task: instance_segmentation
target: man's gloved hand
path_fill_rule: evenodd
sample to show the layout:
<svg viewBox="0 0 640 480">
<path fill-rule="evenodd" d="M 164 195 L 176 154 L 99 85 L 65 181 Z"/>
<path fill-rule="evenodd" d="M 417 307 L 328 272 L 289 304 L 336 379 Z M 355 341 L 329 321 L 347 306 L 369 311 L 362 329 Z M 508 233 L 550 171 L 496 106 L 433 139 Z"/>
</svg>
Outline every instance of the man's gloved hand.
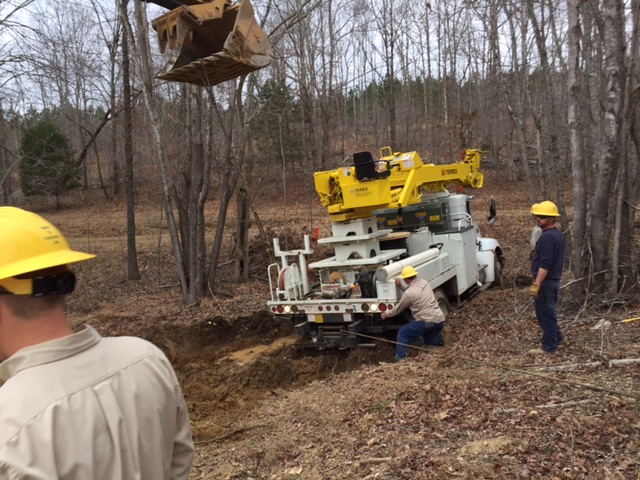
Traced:
<svg viewBox="0 0 640 480">
<path fill-rule="evenodd" d="M 529 289 L 531 296 L 537 299 L 539 295 L 539 292 L 540 286 L 534 283 Z"/>
</svg>

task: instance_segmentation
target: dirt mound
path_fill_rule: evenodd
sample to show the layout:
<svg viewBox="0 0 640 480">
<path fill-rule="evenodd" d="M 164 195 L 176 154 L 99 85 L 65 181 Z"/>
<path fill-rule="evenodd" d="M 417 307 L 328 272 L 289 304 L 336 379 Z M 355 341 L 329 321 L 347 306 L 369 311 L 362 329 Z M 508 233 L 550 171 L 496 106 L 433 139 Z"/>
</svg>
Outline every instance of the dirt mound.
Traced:
<svg viewBox="0 0 640 480">
<path fill-rule="evenodd" d="M 194 436 L 199 441 L 219 438 L 232 432 L 238 419 L 244 418 L 252 409 L 268 395 L 279 395 L 285 391 L 298 388 L 320 379 L 393 358 L 393 350 L 387 347 L 369 350 L 335 351 L 324 352 L 308 346 L 294 335 L 291 322 L 274 320 L 265 310 L 232 320 L 217 316 L 189 325 L 159 322 L 139 330 L 137 334 L 159 346 L 167 355 L 178 373 L 188 404 L 194 428 Z"/>
<path fill-rule="evenodd" d="M 288 321 L 274 319 L 265 311 L 261 311 L 254 314 L 232 320 L 221 316 L 210 316 L 191 324 L 182 324 L 166 322 L 157 322 L 138 331 L 137 334 L 166 350 L 170 356 L 175 356 L 179 362 L 181 355 L 204 357 L 210 361 L 215 361 L 233 351 L 257 344 L 270 342 L 277 338 L 294 333 L 292 326 Z"/>
</svg>

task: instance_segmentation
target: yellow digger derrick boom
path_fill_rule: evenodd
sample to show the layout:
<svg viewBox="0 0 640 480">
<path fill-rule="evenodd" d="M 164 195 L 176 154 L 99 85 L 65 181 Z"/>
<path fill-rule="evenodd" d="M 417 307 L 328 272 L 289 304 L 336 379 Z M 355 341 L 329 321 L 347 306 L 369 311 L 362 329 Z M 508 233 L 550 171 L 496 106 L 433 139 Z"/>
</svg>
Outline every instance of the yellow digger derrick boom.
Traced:
<svg viewBox="0 0 640 480">
<path fill-rule="evenodd" d="M 474 149 L 466 150 L 464 159 L 460 162 L 444 165 L 424 164 L 417 151 L 394 154 L 389 147 L 383 147 L 380 160 L 374 160 L 369 152 L 354 153 L 354 165 L 339 168 L 335 170 L 315 173 L 314 177 L 315 187 L 333 222 L 342 222 L 370 216 L 378 209 L 398 208 L 419 203 L 423 194 L 442 192 L 450 184 L 479 188 L 483 187 L 484 175 L 479 171 L 482 151 Z"/>
<path fill-rule="evenodd" d="M 204 86 L 212 86 L 263 68 L 271 63 L 272 51 L 269 39 L 256 20 L 253 8 L 249 0 L 243 0 L 232 6 L 230 0 L 216 0 L 210 1 L 186 0 L 180 2 L 182 5 L 153 20 L 152 25 L 158 36 L 160 51 L 164 54 L 167 46 L 172 50 L 178 50 L 177 57 L 167 70 L 156 77 L 161 79 L 188 83 Z"/>
</svg>

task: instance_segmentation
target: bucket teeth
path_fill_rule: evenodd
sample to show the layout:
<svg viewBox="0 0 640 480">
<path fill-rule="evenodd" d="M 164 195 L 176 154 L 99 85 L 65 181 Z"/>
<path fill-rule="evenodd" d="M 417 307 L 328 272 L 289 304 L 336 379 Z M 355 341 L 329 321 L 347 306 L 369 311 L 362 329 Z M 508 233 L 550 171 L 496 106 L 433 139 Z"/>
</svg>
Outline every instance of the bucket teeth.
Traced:
<svg viewBox="0 0 640 480">
<path fill-rule="evenodd" d="M 165 52 L 168 44 L 170 50 L 179 50 L 177 58 L 158 78 L 173 81 L 212 86 L 265 67 L 271 62 L 272 52 L 268 38 L 255 19 L 254 10 L 249 0 L 243 0 L 238 4 L 231 6 L 229 0 L 214 0 L 210 2 L 202 3 L 192 0 L 190 5 L 183 5 L 154 20 L 152 24 L 157 33 L 161 53 Z"/>
</svg>

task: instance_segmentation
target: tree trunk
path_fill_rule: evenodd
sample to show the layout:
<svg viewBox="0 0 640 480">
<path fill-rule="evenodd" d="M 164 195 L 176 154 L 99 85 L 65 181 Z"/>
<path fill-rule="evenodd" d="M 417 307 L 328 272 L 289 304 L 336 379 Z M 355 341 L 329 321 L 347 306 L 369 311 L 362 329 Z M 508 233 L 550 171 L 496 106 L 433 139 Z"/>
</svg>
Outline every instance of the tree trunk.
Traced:
<svg viewBox="0 0 640 480">
<path fill-rule="evenodd" d="M 240 168 L 244 159 L 243 144 L 238 150 L 238 154 L 234 155 L 234 142 L 235 122 L 234 115 L 236 107 L 237 95 L 241 95 L 241 89 L 236 86 L 230 108 L 226 110 L 227 120 L 227 127 L 224 131 L 224 140 L 226 144 L 225 154 L 222 156 L 223 168 L 223 173 L 221 181 L 222 187 L 220 205 L 218 212 L 218 219 L 210 257 L 207 280 L 210 293 L 213 294 L 215 289 L 218 263 L 223 244 L 224 232 L 228 208 L 239 179 L 240 173 Z M 215 98 L 211 89 L 206 90 L 214 104 Z M 233 163 L 234 156 L 237 160 L 237 166 Z"/>
<path fill-rule="evenodd" d="M 622 13 L 622 3 L 618 0 L 606 0 L 603 5 L 604 23 L 604 42 L 605 64 L 607 81 L 606 86 L 606 97 L 604 101 L 604 138 L 602 155 L 598 163 L 598 175 L 592 207 L 591 229 L 590 234 L 594 268 L 594 285 L 596 292 L 604 293 L 606 272 L 611 266 L 608 261 L 610 241 L 610 232 L 612 228 L 610 211 L 611 205 L 611 188 L 615 179 L 619 161 L 621 135 L 622 106 L 625 78 L 624 55 L 625 55 L 624 24 Z"/>
<path fill-rule="evenodd" d="M 499 48 L 497 19 L 497 15 L 491 15 L 492 34 L 491 39 L 491 48 L 494 53 L 494 61 L 497 66 L 497 73 L 502 89 L 503 97 L 508 110 L 514 124 L 518 140 L 519 157 L 522 170 L 527 182 L 530 203 L 536 203 L 535 187 L 529 165 L 526 137 L 526 113 L 524 107 L 524 91 L 516 89 L 512 99 L 502 68 Z M 528 73 L 527 68 L 527 60 L 523 53 L 523 58 L 518 59 L 517 52 L 516 28 L 513 24 L 511 12 L 506 12 L 509 21 L 511 38 L 512 65 L 521 65 L 519 71 L 511 72 L 516 79 L 517 85 L 522 85 L 522 89 L 526 90 Z M 521 22 L 526 24 L 526 17 L 522 16 Z M 521 24 L 521 30 L 526 30 L 525 26 Z"/>
<path fill-rule="evenodd" d="M 131 100 L 131 76 L 130 71 L 129 32 L 125 31 L 123 35 L 122 50 L 123 99 L 124 104 L 123 113 L 123 123 L 125 170 L 125 188 L 127 204 L 127 257 L 128 279 L 134 281 L 141 279 L 137 259 L 136 233 L 135 212 L 135 189 L 134 166 L 132 113 Z M 122 4 L 121 8 L 123 12 L 128 12 L 128 0 L 121 0 Z"/>
<path fill-rule="evenodd" d="M 160 118 L 154 103 L 153 81 L 151 75 L 152 69 L 148 47 L 148 23 L 141 2 L 135 2 L 134 7 L 137 31 L 139 63 L 140 70 L 139 74 L 142 81 L 143 97 L 151 125 L 156 153 L 156 163 L 162 184 L 163 204 L 165 210 L 173 254 L 177 270 L 184 304 L 188 302 L 188 287 L 176 224 L 172 199 L 170 193 L 170 181 L 165 150 L 162 136 L 160 130 Z M 133 34 L 127 15 L 126 9 L 121 9 L 121 16 L 126 32 L 130 51 L 136 51 Z"/>
<path fill-rule="evenodd" d="M 187 129 L 186 159 L 180 158 L 182 178 L 176 190 L 176 202 L 179 207 L 179 219 L 182 238 L 183 255 L 188 282 L 187 304 L 194 304 L 200 301 L 204 293 L 205 279 L 204 269 L 206 262 L 206 246 L 204 233 L 205 229 L 204 207 L 209 187 L 210 177 L 210 162 L 205 157 L 204 146 L 209 140 L 203 120 L 206 116 L 200 89 L 186 85 L 181 88 L 187 107 L 187 116 L 190 120 Z"/>
<path fill-rule="evenodd" d="M 573 272 L 576 279 L 584 279 L 588 271 L 589 259 L 587 255 L 588 248 L 586 232 L 587 208 L 587 184 L 583 132 L 584 126 L 581 120 L 581 105 L 583 93 L 581 86 L 581 53 L 580 44 L 582 36 L 580 22 L 580 8 L 583 4 L 581 0 L 567 0 L 569 25 L 568 60 L 568 90 L 569 94 L 568 115 L 568 121 L 572 166 L 573 190 L 573 205 L 572 258 Z M 584 292 L 584 284 L 578 287 Z"/>
<path fill-rule="evenodd" d="M 12 190 L 12 178 L 11 173 L 13 166 L 8 157 L 9 155 L 9 150 L 5 147 L 8 143 L 8 139 L 9 133 L 8 124 L 5 119 L 5 115 L 0 102 L 0 140 L 2 141 L 0 145 L 4 148 L 0 148 L 0 202 L 4 205 L 8 205 Z"/>
<path fill-rule="evenodd" d="M 245 186 L 241 186 L 238 190 L 236 198 L 237 209 L 236 216 L 236 231 L 235 236 L 236 238 L 234 251 L 235 255 L 235 274 L 234 276 L 236 281 L 246 281 L 248 278 L 249 256 L 248 247 L 248 233 L 250 225 L 250 200 Z"/>
<path fill-rule="evenodd" d="M 553 177 L 555 181 L 556 202 L 561 213 L 565 216 L 564 224 L 566 227 L 566 209 L 564 203 L 564 192 L 562 184 L 563 175 L 560 169 L 561 158 L 559 152 L 559 138 L 560 133 L 559 114 L 552 81 L 550 79 L 551 69 L 548 58 L 548 53 L 546 40 L 547 36 L 543 32 L 544 25 L 540 24 L 534 10 L 533 0 L 528 0 L 527 4 L 529 17 L 532 23 L 537 49 L 540 57 L 542 82 L 542 91 L 547 93 L 543 99 L 544 110 L 545 116 L 540 118 L 546 120 L 546 129 L 549 140 L 549 146 L 548 148 L 550 156 L 549 160 Z M 542 132 L 543 123 L 539 124 L 539 136 Z M 542 158 L 539 158 L 539 162 L 542 162 Z"/>
<path fill-rule="evenodd" d="M 239 176 L 237 171 L 233 166 L 231 161 L 232 145 L 228 145 L 226 153 L 223 160 L 225 163 L 223 174 L 220 206 L 218 212 L 218 218 L 214 240 L 211 251 L 208 275 L 208 284 L 211 294 L 215 290 L 218 262 L 223 243 L 224 228 L 226 221 L 226 216 L 230 202 L 236 187 Z"/>
<path fill-rule="evenodd" d="M 637 271 L 634 250 L 633 235 L 627 235 L 626 232 L 633 232 L 635 223 L 635 211 L 631 206 L 635 202 L 636 196 L 637 162 L 637 145 L 634 141 L 632 133 L 634 129 L 636 114 L 636 104 L 634 100 L 633 89 L 635 75 L 640 55 L 640 7 L 636 1 L 632 7 L 631 35 L 629 63 L 626 69 L 626 78 L 624 86 L 622 123 L 621 127 L 620 160 L 616 191 L 616 210 L 614 234 L 614 246 L 612 254 L 612 276 L 609 291 L 613 294 L 627 290 L 635 285 L 635 280 Z"/>
<path fill-rule="evenodd" d="M 113 191 L 114 195 L 119 195 L 121 191 L 120 164 L 119 165 L 117 123 L 113 120 L 111 132 L 111 178 L 113 186 Z M 116 108 L 117 83 L 116 76 L 116 56 L 117 46 L 120 42 L 120 38 L 124 33 L 120 26 L 114 35 L 113 44 L 109 49 L 111 62 L 110 67 L 110 111 L 116 113 Z M 122 43 L 127 43 L 123 39 Z"/>
</svg>

